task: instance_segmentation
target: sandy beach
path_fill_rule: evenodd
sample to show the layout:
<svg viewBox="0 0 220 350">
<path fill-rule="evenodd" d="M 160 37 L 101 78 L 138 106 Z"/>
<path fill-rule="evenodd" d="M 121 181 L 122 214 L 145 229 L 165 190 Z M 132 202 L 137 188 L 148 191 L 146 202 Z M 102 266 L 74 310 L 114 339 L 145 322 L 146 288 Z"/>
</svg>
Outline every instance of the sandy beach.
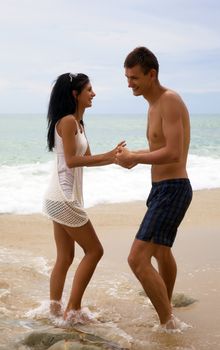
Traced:
<svg viewBox="0 0 220 350">
<path fill-rule="evenodd" d="M 208 350 L 220 349 L 220 305 L 219 301 L 220 289 L 220 256 L 219 252 L 220 240 L 220 189 L 195 191 L 192 203 L 179 229 L 173 250 L 178 266 L 178 274 L 174 293 L 183 293 L 198 301 L 187 307 L 175 308 L 175 315 L 192 327 L 183 334 L 164 336 L 149 331 L 149 323 L 157 318 L 152 307 L 145 320 L 145 310 L 142 304 L 144 296 L 136 304 L 135 293 L 142 291 L 138 281 L 133 277 L 127 264 L 127 256 L 135 235 L 146 209 L 145 203 L 141 201 L 128 203 L 105 204 L 87 209 L 90 218 L 103 245 L 105 254 L 96 271 L 84 299 L 86 304 L 104 308 L 106 303 L 113 311 L 109 312 L 108 318 L 121 314 L 120 319 L 116 325 L 128 335 L 127 344 L 132 342 L 131 349 L 166 349 L 166 345 L 171 349 L 204 349 Z M 52 223 L 42 215 L 9 215 L 5 214 L 0 216 L 0 238 L 3 251 L 19 251 L 32 257 L 43 257 L 51 269 L 55 256 L 55 247 L 52 234 Z M 20 274 L 30 282 L 25 291 L 14 283 L 13 268 L 10 264 L 4 269 L 0 287 L 4 289 L 18 289 L 13 298 L 0 298 L 2 308 L 7 306 L 9 311 L 16 310 L 19 315 L 30 308 L 37 306 L 37 298 L 33 299 L 26 303 L 21 302 L 28 295 L 37 296 L 36 286 L 43 281 L 45 287 L 49 279 L 48 274 L 43 277 L 29 275 L 27 269 L 15 271 L 14 274 Z M 120 284 L 117 288 L 118 297 L 114 299 L 114 291 L 111 286 L 111 281 L 116 281 L 122 277 L 134 287 L 133 297 L 129 285 Z M 48 299 L 48 291 L 46 287 L 39 295 L 38 302 L 41 298 Z M 79 247 L 76 252 L 77 259 L 82 255 Z M 100 287 L 100 296 L 96 294 Z M 105 291 L 105 298 L 101 296 Z M 9 303 L 14 303 L 11 308 Z M 141 314 L 141 320 L 137 318 Z"/>
</svg>

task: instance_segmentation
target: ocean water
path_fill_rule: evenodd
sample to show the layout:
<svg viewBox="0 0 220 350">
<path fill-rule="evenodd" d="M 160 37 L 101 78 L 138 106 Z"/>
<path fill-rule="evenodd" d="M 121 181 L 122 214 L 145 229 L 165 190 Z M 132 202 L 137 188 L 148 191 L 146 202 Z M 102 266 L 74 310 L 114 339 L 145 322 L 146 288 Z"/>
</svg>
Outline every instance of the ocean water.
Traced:
<svg viewBox="0 0 220 350">
<path fill-rule="evenodd" d="M 50 175 L 55 154 L 47 151 L 46 144 L 47 123 L 45 115 L 39 114 L 0 114 L 0 213 L 36 213 L 41 212 L 41 203 Z M 124 169 L 116 165 L 102 167 L 84 168 L 84 195 L 85 207 L 90 207 L 97 204 L 141 200 L 145 200 L 149 192 L 150 186 L 150 166 L 140 165 L 130 170 Z M 220 187 L 220 115 L 207 115 L 191 115 L 191 142 L 188 161 L 188 173 L 194 190 L 214 188 Z M 139 149 L 147 146 L 146 135 L 146 115 L 131 114 L 131 115 L 112 114 L 95 115 L 87 113 L 84 119 L 91 150 L 93 154 L 102 153 L 114 148 L 120 140 L 126 140 L 129 149 Z"/>
</svg>

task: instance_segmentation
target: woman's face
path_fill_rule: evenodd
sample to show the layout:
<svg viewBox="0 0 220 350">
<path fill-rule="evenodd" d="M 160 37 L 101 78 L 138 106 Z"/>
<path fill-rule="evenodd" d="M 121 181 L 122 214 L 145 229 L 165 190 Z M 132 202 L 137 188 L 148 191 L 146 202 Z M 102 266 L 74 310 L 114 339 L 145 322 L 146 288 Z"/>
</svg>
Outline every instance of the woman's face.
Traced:
<svg viewBox="0 0 220 350">
<path fill-rule="evenodd" d="M 95 94 L 93 90 L 90 81 L 89 83 L 85 85 L 85 86 L 81 92 L 77 97 L 78 107 L 85 108 L 91 107 L 92 105 L 92 100 L 95 96 Z"/>
</svg>

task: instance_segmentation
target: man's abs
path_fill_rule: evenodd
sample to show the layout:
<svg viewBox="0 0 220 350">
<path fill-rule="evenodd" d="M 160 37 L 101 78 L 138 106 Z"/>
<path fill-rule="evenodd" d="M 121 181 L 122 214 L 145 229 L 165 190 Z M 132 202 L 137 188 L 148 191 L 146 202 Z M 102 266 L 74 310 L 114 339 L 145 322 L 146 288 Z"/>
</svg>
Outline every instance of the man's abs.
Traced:
<svg viewBox="0 0 220 350">
<path fill-rule="evenodd" d="M 152 181 L 155 182 L 164 180 L 168 179 L 187 178 L 188 176 L 186 170 L 186 168 L 185 163 L 175 163 L 170 164 L 166 164 L 156 165 L 152 165 L 151 171 Z"/>
</svg>

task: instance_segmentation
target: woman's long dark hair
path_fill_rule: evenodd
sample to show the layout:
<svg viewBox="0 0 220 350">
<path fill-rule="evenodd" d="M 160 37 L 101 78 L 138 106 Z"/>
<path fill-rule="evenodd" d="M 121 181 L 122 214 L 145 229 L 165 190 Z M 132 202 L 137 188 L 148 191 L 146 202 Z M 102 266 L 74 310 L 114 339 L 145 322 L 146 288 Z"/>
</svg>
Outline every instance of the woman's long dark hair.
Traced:
<svg viewBox="0 0 220 350">
<path fill-rule="evenodd" d="M 59 76 L 55 82 L 50 97 L 48 110 L 47 117 L 48 124 L 47 143 L 49 151 L 52 151 L 54 147 L 54 134 L 55 126 L 58 120 L 67 115 L 76 113 L 77 103 L 72 93 L 74 89 L 79 95 L 83 89 L 89 82 L 88 76 L 82 73 L 74 74 L 70 73 L 66 73 Z"/>
</svg>

